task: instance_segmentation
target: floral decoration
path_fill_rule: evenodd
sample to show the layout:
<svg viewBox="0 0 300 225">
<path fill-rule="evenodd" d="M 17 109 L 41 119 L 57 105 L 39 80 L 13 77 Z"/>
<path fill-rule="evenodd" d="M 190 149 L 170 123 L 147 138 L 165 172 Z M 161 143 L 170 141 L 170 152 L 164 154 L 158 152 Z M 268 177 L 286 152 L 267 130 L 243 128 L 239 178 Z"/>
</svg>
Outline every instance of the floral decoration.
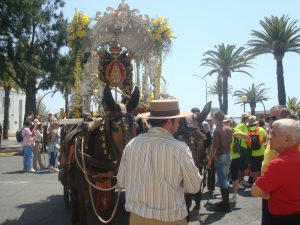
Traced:
<svg viewBox="0 0 300 225">
<path fill-rule="evenodd" d="M 166 18 L 162 17 L 156 17 L 158 18 L 151 19 L 150 25 L 149 26 L 148 31 L 155 42 L 156 46 L 156 52 L 159 53 L 163 51 L 169 52 L 172 43 L 171 39 L 175 38 L 175 37 L 172 30 L 167 22 Z"/>
<path fill-rule="evenodd" d="M 159 99 L 160 97 L 160 82 L 162 71 L 162 66 L 163 56 L 162 58 L 163 53 L 165 54 L 169 53 L 170 49 L 171 49 L 172 41 L 175 37 L 167 21 L 164 17 L 158 17 L 156 18 L 151 20 L 148 30 L 149 33 L 153 39 L 155 43 L 155 47 L 154 52 L 158 57 L 158 64 L 156 69 L 154 97 L 154 99 Z"/>
<path fill-rule="evenodd" d="M 75 56 L 75 63 L 74 76 L 75 80 L 74 84 L 75 88 L 75 106 L 72 114 L 74 119 L 75 118 L 79 118 L 81 115 L 81 107 L 82 109 L 81 102 L 80 90 L 81 70 L 81 51 L 82 43 L 83 39 L 87 36 L 89 29 L 90 19 L 85 15 L 75 10 L 75 13 L 73 18 L 71 22 L 67 27 L 68 37 L 68 44 L 70 48 L 72 48 L 73 53 Z"/>
<path fill-rule="evenodd" d="M 90 21 L 89 17 L 75 10 L 75 13 L 71 23 L 67 26 L 68 38 L 68 43 L 71 48 L 77 48 L 77 49 L 81 47 L 82 40 L 86 37 L 89 30 L 89 27 Z"/>
</svg>

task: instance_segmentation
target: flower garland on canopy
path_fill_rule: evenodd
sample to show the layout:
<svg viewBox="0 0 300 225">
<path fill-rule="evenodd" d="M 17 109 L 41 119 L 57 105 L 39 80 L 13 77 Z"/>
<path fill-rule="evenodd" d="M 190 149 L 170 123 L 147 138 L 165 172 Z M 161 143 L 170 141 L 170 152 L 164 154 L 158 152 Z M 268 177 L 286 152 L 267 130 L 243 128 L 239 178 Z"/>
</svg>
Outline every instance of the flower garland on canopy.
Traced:
<svg viewBox="0 0 300 225">
<path fill-rule="evenodd" d="M 67 27 L 68 37 L 68 46 L 72 49 L 73 53 L 75 56 L 75 68 L 74 72 L 75 84 L 74 82 L 75 90 L 75 107 L 73 111 L 73 118 L 79 118 L 81 113 L 80 114 L 81 108 L 80 86 L 81 74 L 81 50 L 83 39 L 87 36 L 89 29 L 90 19 L 85 15 L 79 12 L 75 9 L 75 13 L 73 18 L 71 22 Z"/>
<path fill-rule="evenodd" d="M 154 41 L 155 43 L 154 53 L 158 56 L 159 62 L 156 69 L 155 88 L 155 99 L 159 99 L 160 87 L 160 82 L 162 71 L 162 69 L 163 51 L 166 55 L 171 49 L 172 41 L 175 37 L 172 30 L 167 22 L 166 18 L 162 17 L 158 17 L 156 18 L 151 20 L 148 30 L 148 32 Z"/>
</svg>

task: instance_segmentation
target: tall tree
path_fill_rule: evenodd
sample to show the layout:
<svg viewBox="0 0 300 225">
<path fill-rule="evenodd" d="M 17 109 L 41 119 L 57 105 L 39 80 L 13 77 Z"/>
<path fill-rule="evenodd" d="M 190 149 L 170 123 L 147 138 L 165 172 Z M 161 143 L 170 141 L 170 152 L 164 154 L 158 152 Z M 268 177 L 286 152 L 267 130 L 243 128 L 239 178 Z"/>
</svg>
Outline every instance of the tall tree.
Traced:
<svg viewBox="0 0 300 225">
<path fill-rule="evenodd" d="M 10 95 L 11 89 L 15 89 L 13 90 L 19 91 L 19 87 L 7 74 L 8 70 L 10 73 L 14 73 L 12 66 L 13 65 L 8 64 L 4 59 L 1 63 L 0 76 L 0 87 L 3 87 L 4 93 L 4 113 L 3 132 L 3 139 L 8 139 L 9 121 L 10 100 Z"/>
<path fill-rule="evenodd" d="M 63 0 L 8 0 L 2 0 L 0 3 L 0 22 L 1 26 L 0 37 L 0 57 L 5 58 L 13 67 L 15 74 L 7 72 L 11 78 L 24 90 L 26 95 L 25 110 L 25 115 L 31 111 L 36 113 L 36 94 L 39 89 L 45 90 L 50 88 L 54 85 L 55 81 L 60 79 L 62 75 L 58 70 L 58 63 L 61 56 L 60 50 L 66 43 L 66 29 L 67 21 L 63 18 L 63 14 L 61 10 L 64 4 Z"/>
<path fill-rule="evenodd" d="M 223 88 L 222 79 L 219 75 L 217 79 L 211 86 L 210 84 L 208 94 L 211 95 L 216 95 L 218 96 L 219 108 L 222 109 L 222 104 L 223 104 L 222 100 Z M 228 94 L 230 94 L 232 93 L 232 89 L 233 89 L 231 85 L 228 85 Z"/>
<path fill-rule="evenodd" d="M 276 69 L 277 78 L 278 96 L 278 101 L 280 105 L 286 105 L 286 96 L 284 80 L 283 69 L 283 58 L 286 52 L 291 52 L 300 53 L 300 28 L 296 26 L 297 20 L 290 21 L 290 17 L 284 15 L 281 17 L 271 16 L 271 18 L 265 17 L 264 20 L 260 20 L 260 24 L 264 31 L 258 31 L 252 30 L 250 35 L 254 38 L 247 43 L 251 48 L 249 51 L 250 54 L 254 56 L 270 53 L 273 54 L 277 64 Z"/>
<path fill-rule="evenodd" d="M 265 83 L 263 83 L 256 85 L 253 83 L 248 89 L 244 88 L 240 90 L 235 91 L 233 95 L 235 97 L 237 97 L 236 100 L 235 104 L 239 104 L 241 105 L 245 104 L 242 100 L 242 96 L 247 96 L 247 102 L 250 106 L 252 116 L 253 115 L 255 115 L 255 111 L 257 103 L 261 102 L 264 106 L 263 102 L 269 100 L 270 98 L 266 95 L 269 88 L 263 88 L 264 84 Z"/>
<path fill-rule="evenodd" d="M 214 47 L 218 50 L 216 51 L 211 50 L 204 53 L 204 57 L 206 57 L 202 59 L 202 66 L 208 66 L 214 68 L 209 71 L 206 75 L 210 76 L 216 74 L 222 78 L 223 92 L 223 104 L 221 109 L 226 115 L 228 110 L 228 78 L 230 78 L 232 72 L 238 72 L 246 74 L 252 77 L 247 71 L 243 70 L 243 68 L 251 68 L 250 64 L 251 56 L 245 53 L 245 47 L 240 47 L 235 50 L 235 45 L 229 45 L 225 46 L 223 42 L 222 44 Z"/>
<path fill-rule="evenodd" d="M 61 58 L 59 64 L 59 74 L 63 74 L 63 76 L 61 76 L 61 79 L 56 81 L 55 84 L 56 89 L 60 91 L 62 94 L 64 98 L 65 102 L 65 112 L 68 116 L 69 114 L 69 96 L 71 91 L 71 87 L 74 86 L 74 82 L 75 80 L 74 76 L 75 58 L 73 54 L 73 51 L 70 51 L 70 52 L 62 57 Z"/>
</svg>

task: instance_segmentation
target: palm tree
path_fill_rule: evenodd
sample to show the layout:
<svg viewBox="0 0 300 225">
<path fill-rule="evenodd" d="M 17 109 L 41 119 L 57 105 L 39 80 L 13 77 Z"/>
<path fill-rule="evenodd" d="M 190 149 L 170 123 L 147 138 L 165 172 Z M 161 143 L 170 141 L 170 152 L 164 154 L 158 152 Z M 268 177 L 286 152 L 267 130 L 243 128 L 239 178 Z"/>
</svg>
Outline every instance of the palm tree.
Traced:
<svg viewBox="0 0 300 225">
<path fill-rule="evenodd" d="M 219 75 L 217 79 L 211 86 L 210 84 L 208 94 L 211 95 L 216 95 L 218 96 L 219 106 L 221 110 L 223 104 L 222 99 L 223 87 L 222 83 L 222 79 Z M 231 94 L 233 89 L 231 85 L 228 85 L 228 94 Z"/>
<path fill-rule="evenodd" d="M 256 104 L 260 102 L 264 105 L 263 102 L 269 100 L 270 98 L 266 96 L 267 92 L 270 89 L 268 88 L 263 88 L 264 84 L 265 83 L 263 83 L 256 85 L 253 83 L 251 87 L 248 87 L 248 89 L 243 88 L 243 89 L 235 91 L 233 95 L 235 97 L 237 97 L 235 104 L 239 104 L 243 105 L 244 103 L 242 100 L 242 96 L 247 96 L 247 103 L 249 103 L 251 110 L 251 114 L 254 115 L 255 115 Z"/>
<path fill-rule="evenodd" d="M 264 20 L 260 20 L 260 23 L 263 28 L 263 31 L 256 31 L 252 30 L 251 36 L 254 38 L 247 43 L 250 47 L 249 53 L 254 56 L 269 53 L 273 54 L 277 64 L 276 75 L 277 73 L 278 100 L 280 105 L 286 105 L 286 96 L 284 80 L 283 71 L 283 66 L 282 61 L 284 56 L 286 52 L 291 52 L 300 53 L 300 28 L 296 27 L 297 20 L 292 20 L 290 23 L 290 17 L 283 15 L 282 17 L 272 16 L 269 18 L 265 17 Z"/>
<path fill-rule="evenodd" d="M 243 70 L 243 68 L 251 67 L 249 62 L 252 57 L 244 52 L 245 48 L 240 46 L 236 51 L 235 49 L 235 45 L 229 45 L 225 46 L 223 42 L 222 44 L 214 47 L 218 50 L 216 51 L 211 50 L 204 53 L 204 56 L 208 56 L 202 59 L 202 63 L 201 66 L 208 66 L 214 68 L 208 72 L 205 76 L 210 76 L 216 74 L 222 78 L 223 91 L 222 95 L 223 99 L 221 111 L 227 114 L 228 108 L 228 78 L 230 78 L 232 72 L 237 72 L 244 73 L 252 77 L 247 71 Z"/>
<path fill-rule="evenodd" d="M 298 101 L 296 97 L 292 97 L 290 98 L 288 97 L 287 107 L 292 110 L 298 114 L 300 114 L 300 101 Z"/>
</svg>

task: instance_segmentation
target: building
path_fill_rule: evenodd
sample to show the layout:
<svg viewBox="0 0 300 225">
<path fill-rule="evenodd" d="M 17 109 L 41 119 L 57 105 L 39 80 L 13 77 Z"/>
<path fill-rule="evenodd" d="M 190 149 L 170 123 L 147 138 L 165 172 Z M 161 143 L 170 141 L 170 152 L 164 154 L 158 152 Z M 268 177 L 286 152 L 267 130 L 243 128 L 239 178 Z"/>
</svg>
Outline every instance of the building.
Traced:
<svg viewBox="0 0 300 225">
<path fill-rule="evenodd" d="M 12 89 L 11 88 L 10 94 L 10 98 L 9 119 L 9 125 L 8 136 L 15 136 L 16 131 L 20 128 L 22 127 L 25 110 L 25 103 L 26 97 L 25 93 L 21 91 L 17 92 L 16 90 Z M 3 87 L 0 87 L 0 121 L 3 127 L 4 117 L 4 101 L 5 95 Z"/>
</svg>

